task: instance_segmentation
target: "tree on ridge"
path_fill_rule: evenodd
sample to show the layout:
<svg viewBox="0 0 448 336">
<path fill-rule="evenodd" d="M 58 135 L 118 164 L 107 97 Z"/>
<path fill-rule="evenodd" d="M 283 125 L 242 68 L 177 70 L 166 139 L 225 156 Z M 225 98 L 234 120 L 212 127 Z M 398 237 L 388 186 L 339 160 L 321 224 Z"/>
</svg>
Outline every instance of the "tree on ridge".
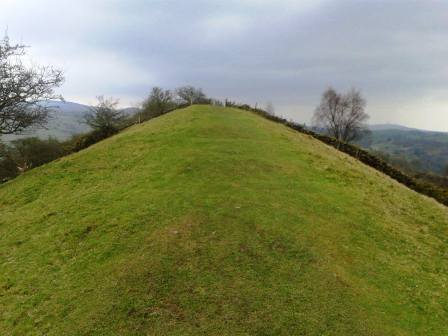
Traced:
<svg viewBox="0 0 448 336">
<path fill-rule="evenodd" d="M 345 94 L 341 94 L 337 92 L 332 88 L 328 88 L 323 94 L 319 105 L 314 112 L 313 121 L 315 125 L 325 129 L 328 134 L 341 141 L 346 142 L 350 142 L 362 136 L 368 130 L 365 123 L 370 116 L 365 111 L 366 101 L 362 96 L 359 90 L 354 88 Z"/>
</svg>

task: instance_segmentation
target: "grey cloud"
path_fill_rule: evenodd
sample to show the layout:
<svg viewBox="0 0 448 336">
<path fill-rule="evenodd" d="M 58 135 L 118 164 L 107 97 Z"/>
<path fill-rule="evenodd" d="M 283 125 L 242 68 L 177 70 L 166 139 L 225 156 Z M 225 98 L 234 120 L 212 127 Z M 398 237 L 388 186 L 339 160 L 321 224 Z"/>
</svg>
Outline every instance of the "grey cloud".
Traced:
<svg viewBox="0 0 448 336">
<path fill-rule="evenodd" d="M 125 102 L 133 102 L 143 98 L 152 85 L 173 87 L 187 83 L 200 86 L 213 95 L 254 103 L 275 102 L 277 112 L 307 123 L 323 89 L 330 85 L 343 89 L 356 85 L 362 89 L 369 102 L 368 109 L 374 122 L 400 122 L 412 126 L 448 130 L 448 94 L 445 100 L 448 71 L 446 64 L 448 46 L 445 42 L 448 36 L 448 4 L 441 1 L 330 1 L 285 1 L 281 3 L 273 0 L 207 1 L 203 0 L 181 1 L 106 0 L 60 1 L 6 0 L 6 5 L 0 5 L 0 21 L 8 25 L 11 36 L 21 38 L 39 51 L 39 60 L 55 61 L 67 68 L 67 84 L 62 91 L 67 96 L 87 100 L 99 93 L 122 96 Z"/>
</svg>

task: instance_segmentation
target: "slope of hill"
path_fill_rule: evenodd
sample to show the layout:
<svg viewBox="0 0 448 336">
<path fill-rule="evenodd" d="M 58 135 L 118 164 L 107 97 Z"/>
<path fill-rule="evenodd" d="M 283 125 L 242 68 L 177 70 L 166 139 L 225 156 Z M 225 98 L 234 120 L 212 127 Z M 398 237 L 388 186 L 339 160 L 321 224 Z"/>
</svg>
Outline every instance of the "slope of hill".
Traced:
<svg viewBox="0 0 448 336">
<path fill-rule="evenodd" d="M 244 111 L 206 106 L 193 106 L 133 127 L 86 150 L 33 170 L 0 187 L 0 335 L 405 335 L 446 335 L 448 331 L 448 297 L 446 285 L 448 280 L 448 209 L 408 189 L 376 171 L 310 137 Z"/>
</svg>

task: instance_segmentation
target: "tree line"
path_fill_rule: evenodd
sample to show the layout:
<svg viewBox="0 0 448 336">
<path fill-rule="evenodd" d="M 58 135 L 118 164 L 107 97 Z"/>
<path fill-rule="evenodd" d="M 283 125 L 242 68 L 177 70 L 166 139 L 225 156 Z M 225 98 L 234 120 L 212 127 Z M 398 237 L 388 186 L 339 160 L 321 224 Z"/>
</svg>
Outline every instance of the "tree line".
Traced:
<svg viewBox="0 0 448 336">
<path fill-rule="evenodd" d="M 74 150 L 77 151 L 85 148 L 97 142 L 113 135 L 125 128 L 136 123 L 140 123 L 162 115 L 181 106 L 196 104 L 212 103 L 212 100 L 208 98 L 202 89 L 191 86 L 183 86 L 173 91 L 164 89 L 157 87 L 152 88 L 148 96 L 141 105 L 142 105 L 138 112 L 134 115 L 128 116 L 117 108 L 119 101 L 113 98 L 105 98 L 102 96 L 97 97 L 98 102 L 96 106 L 90 108 L 90 111 L 84 115 L 83 122 L 87 124 L 92 130 L 91 132 L 77 137 L 74 142 Z"/>
<path fill-rule="evenodd" d="M 82 121 L 90 127 L 91 131 L 85 134 L 79 134 L 66 141 L 60 141 L 54 138 L 42 139 L 32 137 L 15 140 L 7 144 L 0 142 L 0 182 L 10 179 L 27 170 L 41 165 L 73 152 L 78 151 L 115 134 L 121 130 L 135 123 L 139 123 L 161 115 L 180 106 L 212 102 L 201 89 L 190 86 L 185 86 L 172 90 L 166 90 L 155 86 L 150 92 L 136 115 L 125 115 L 118 107 L 119 100 L 113 98 L 97 97 L 97 104 L 90 108 L 89 112 L 85 114 Z M 63 100 L 63 97 L 54 92 L 64 83 L 64 76 L 62 71 L 51 66 L 27 66 L 23 60 L 28 48 L 21 44 L 13 44 L 6 35 L 0 42 L 0 135 L 21 134 L 33 129 L 44 127 L 56 109 L 42 102 L 50 100 Z"/>
<path fill-rule="evenodd" d="M 91 132 L 75 135 L 65 141 L 60 141 L 56 138 L 40 139 L 36 137 L 31 137 L 14 140 L 7 144 L 0 142 L 0 182 L 8 180 L 15 177 L 21 173 L 57 159 L 68 154 L 81 150 L 109 137 L 134 124 L 143 122 L 159 116 L 179 107 L 195 104 L 213 103 L 214 100 L 207 98 L 206 94 L 201 89 L 190 86 L 184 86 L 172 91 L 156 87 L 152 89 L 137 113 L 133 115 L 127 115 L 118 108 L 119 101 L 113 98 L 97 97 L 97 104 L 91 107 L 83 117 L 82 122 L 86 124 L 91 128 Z M 43 126 L 51 115 L 52 110 L 39 110 L 46 115 L 41 115 L 38 123 L 31 123 L 19 131 L 12 132 L 4 130 L 2 134 L 20 134 L 23 130 L 38 126 Z M 33 111 L 33 115 L 39 112 Z"/>
<path fill-rule="evenodd" d="M 98 101 L 83 118 L 83 122 L 90 126 L 91 132 L 78 135 L 64 142 L 51 138 L 44 140 L 36 138 L 26 138 L 13 141 L 9 144 L 0 144 L 0 181 L 14 177 L 22 172 L 48 162 L 72 152 L 78 151 L 106 138 L 135 123 L 140 123 L 159 116 L 179 107 L 195 104 L 211 104 L 224 105 L 220 101 L 208 98 L 202 89 L 191 86 L 185 86 L 172 90 L 168 90 L 158 87 L 153 87 L 137 113 L 132 116 L 125 115 L 118 107 L 119 100 L 98 96 Z M 64 76 L 62 71 L 51 66 L 27 66 L 23 60 L 27 49 L 24 45 L 11 43 L 7 36 L 0 40 L 0 135 L 19 134 L 36 127 L 44 127 L 53 112 L 53 108 L 41 102 L 63 98 L 54 91 L 64 83 Z M 331 88 L 324 92 L 321 101 L 314 114 L 314 121 L 330 135 L 341 141 L 348 142 L 360 136 L 366 131 L 365 122 L 369 116 L 365 113 L 366 101 L 358 90 L 354 89 L 343 95 Z M 267 108 L 268 112 L 274 114 L 273 103 L 268 103 Z"/>
</svg>

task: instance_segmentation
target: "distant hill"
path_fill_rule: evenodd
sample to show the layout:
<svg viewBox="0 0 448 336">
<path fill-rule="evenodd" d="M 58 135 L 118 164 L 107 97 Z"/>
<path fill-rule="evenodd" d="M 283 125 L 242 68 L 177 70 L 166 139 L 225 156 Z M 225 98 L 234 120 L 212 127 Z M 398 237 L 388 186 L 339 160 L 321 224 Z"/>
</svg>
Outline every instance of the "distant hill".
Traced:
<svg viewBox="0 0 448 336">
<path fill-rule="evenodd" d="M 415 129 L 400 125 L 396 124 L 372 124 L 374 125 L 369 125 L 369 129 L 374 131 L 393 130 L 401 130 L 405 131 L 410 130 L 415 130 Z"/>
<path fill-rule="evenodd" d="M 433 200 L 414 192 L 377 171 L 311 137 L 242 110 L 207 106 L 192 106 L 132 127 L 83 151 L 29 171 L 0 187 L 0 335 L 331 335 L 335 336 L 410 335 L 448 335 L 448 263 L 448 209 Z"/>
<path fill-rule="evenodd" d="M 83 121 L 84 114 L 88 112 L 91 107 L 90 106 L 77 103 L 64 101 L 52 101 L 43 103 L 52 108 L 49 121 L 45 128 L 33 129 L 29 130 L 23 134 L 19 135 L 11 135 L 3 136 L 2 139 L 7 142 L 16 139 L 34 136 L 45 139 L 51 136 L 60 140 L 65 140 L 76 134 L 88 132 L 90 129 Z M 136 108 L 130 107 L 128 108 L 123 108 L 122 111 L 127 115 L 135 114 L 140 109 Z"/>
<path fill-rule="evenodd" d="M 135 114 L 139 112 L 140 110 L 140 108 L 134 107 L 129 107 L 125 108 L 122 108 L 121 111 L 126 115 L 130 116 Z"/>
<path fill-rule="evenodd" d="M 443 174 L 446 166 L 448 165 L 448 133 L 421 130 L 408 128 L 397 125 L 378 125 L 371 127 L 372 131 L 370 135 L 365 137 L 357 142 L 361 146 L 367 149 L 384 153 L 388 155 L 390 160 L 402 164 L 407 165 L 413 169 L 425 172 L 430 172 L 438 174 Z"/>
<path fill-rule="evenodd" d="M 45 129 L 41 128 L 28 130 L 24 134 L 18 135 L 11 135 L 3 136 L 1 140 L 9 141 L 20 138 L 35 136 L 44 139 L 50 137 L 54 137 L 60 140 L 65 140 L 69 138 L 73 135 L 85 132 L 89 130 L 89 128 L 86 124 L 82 123 L 82 118 L 85 113 L 89 111 L 89 106 L 71 102 L 66 102 L 52 101 L 44 103 L 48 106 L 52 108 L 49 121 Z"/>
</svg>

